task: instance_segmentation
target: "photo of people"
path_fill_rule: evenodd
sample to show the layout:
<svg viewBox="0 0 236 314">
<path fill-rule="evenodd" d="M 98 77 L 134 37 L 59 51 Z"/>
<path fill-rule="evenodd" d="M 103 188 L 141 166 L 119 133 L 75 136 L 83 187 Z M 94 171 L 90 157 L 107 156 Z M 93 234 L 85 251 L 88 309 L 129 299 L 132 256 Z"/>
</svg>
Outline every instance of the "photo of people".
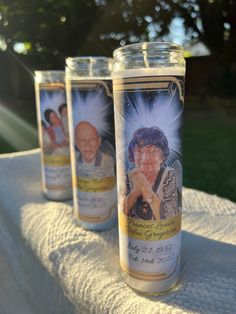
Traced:
<svg viewBox="0 0 236 314">
<path fill-rule="evenodd" d="M 49 133 L 48 133 L 46 124 L 42 119 L 41 123 L 42 129 L 42 140 L 43 148 L 44 152 L 50 153 L 51 149 L 52 151 L 52 145 L 51 147 L 52 142 L 50 138 Z"/>
<path fill-rule="evenodd" d="M 55 154 L 59 154 L 66 153 L 68 149 L 69 141 L 68 136 L 67 113 L 66 104 L 64 103 L 58 107 L 58 113 L 52 109 L 46 109 L 43 113 L 44 120 L 41 121 L 42 125 L 42 129 L 43 137 L 42 135 L 43 147 L 44 151 L 48 153 Z"/>
<path fill-rule="evenodd" d="M 132 138 L 128 145 L 128 154 L 127 158 L 132 165 L 132 170 L 128 171 L 126 181 L 126 191 L 123 202 L 123 212 L 128 216 L 145 220 L 158 220 L 173 217 L 179 212 L 176 177 L 176 173 L 174 169 L 166 166 L 165 162 L 169 154 L 168 140 L 164 133 L 160 128 L 154 126 L 152 127 L 145 127 L 137 129 L 133 134 Z"/>
<path fill-rule="evenodd" d="M 72 110 L 73 132 L 72 137 L 74 146 L 72 150 L 71 148 L 73 161 L 73 173 L 77 188 L 74 194 L 76 211 L 78 211 L 80 220 L 89 223 L 97 224 L 102 226 L 103 223 L 109 223 L 115 219 L 117 193 L 116 189 L 115 152 L 113 105 L 112 97 L 106 93 L 113 87 L 109 79 L 109 87 L 105 81 L 104 84 L 94 81 L 83 84 L 74 85 L 72 91 Z"/>
<path fill-rule="evenodd" d="M 66 103 L 63 103 L 63 104 L 59 106 L 58 110 L 60 114 L 63 127 L 63 129 L 67 137 L 69 136 L 68 133 L 69 133 L 68 122 L 67 106 Z"/>
<path fill-rule="evenodd" d="M 101 169 L 106 169 L 102 176 L 114 176 L 114 162 L 113 158 L 109 154 L 102 152 L 101 148 L 102 140 L 95 126 L 93 126 L 90 122 L 86 121 L 80 121 L 75 128 L 75 141 L 76 147 L 78 151 L 77 156 L 77 164 L 80 169 L 85 167 L 88 169 L 99 167 Z"/>
</svg>

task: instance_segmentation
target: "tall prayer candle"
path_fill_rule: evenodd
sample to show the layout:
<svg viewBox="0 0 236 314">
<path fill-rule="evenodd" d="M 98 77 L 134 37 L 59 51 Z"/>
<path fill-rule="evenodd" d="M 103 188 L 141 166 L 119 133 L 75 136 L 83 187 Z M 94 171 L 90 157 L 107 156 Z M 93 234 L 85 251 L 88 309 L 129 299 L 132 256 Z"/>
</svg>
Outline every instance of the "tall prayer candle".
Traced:
<svg viewBox="0 0 236 314">
<path fill-rule="evenodd" d="M 117 195 L 116 190 L 115 157 L 114 122 L 113 100 L 111 74 L 112 64 L 112 59 L 104 57 L 78 57 L 78 58 L 66 58 L 66 81 L 67 97 L 69 106 L 71 145 L 73 188 L 73 194 L 75 213 L 80 225 L 86 229 L 97 230 L 104 230 L 112 227 L 117 219 Z"/>
<path fill-rule="evenodd" d="M 151 294 L 159 294 L 175 286 L 179 276 L 180 260 L 181 230 L 182 157 L 181 141 L 184 94 L 184 86 L 185 64 L 182 48 L 176 44 L 161 42 L 154 42 L 129 45 L 115 50 L 114 55 L 113 82 L 117 167 L 120 261 L 123 276 L 128 285 L 141 292 Z"/>
<path fill-rule="evenodd" d="M 65 92 L 64 71 L 35 71 L 35 87 L 39 138 L 41 149 L 42 181 L 44 194 L 50 199 L 55 200 L 65 200 L 72 197 L 72 185 L 69 146 L 69 138 L 68 129 L 67 110 L 66 97 Z"/>
</svg>

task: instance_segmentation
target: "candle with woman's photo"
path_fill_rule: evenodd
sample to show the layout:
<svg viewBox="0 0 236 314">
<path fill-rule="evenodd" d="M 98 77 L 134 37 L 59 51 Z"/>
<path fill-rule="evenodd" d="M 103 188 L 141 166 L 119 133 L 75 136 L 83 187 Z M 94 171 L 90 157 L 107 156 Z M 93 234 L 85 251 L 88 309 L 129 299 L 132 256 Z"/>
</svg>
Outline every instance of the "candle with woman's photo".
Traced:
<svg viewBox="0 0 236 314">
<path fill-rule="evenodd" d="M 181 219 L 182 161 L 181 141 L 185 66 L 182 48 L 177 45 L 169 43 L 145 43 L 136 44 L 117 49 L 114 53 L 113 88 L 114 95 L 117 166 L 120 260 L 122 272 L 126 282 L 134 289 L 151 294 L 161 293 L 175 286 L 178 278 L 180 263 Z"/>
<path fill-rule="evenodd" d="M 67 117 L 67 109 L 64 78 L 65 76 L 64 71 L 35 71 L 35 86 L 38 124 L 39 134 L 39 138 L 41 149 L 42 177 L 43 185 L 43 191 L 48 198 L 54 200 L 65 200 L 72 197 L 72 185 L 69 146 L 68 126 Z"/>
</svg>

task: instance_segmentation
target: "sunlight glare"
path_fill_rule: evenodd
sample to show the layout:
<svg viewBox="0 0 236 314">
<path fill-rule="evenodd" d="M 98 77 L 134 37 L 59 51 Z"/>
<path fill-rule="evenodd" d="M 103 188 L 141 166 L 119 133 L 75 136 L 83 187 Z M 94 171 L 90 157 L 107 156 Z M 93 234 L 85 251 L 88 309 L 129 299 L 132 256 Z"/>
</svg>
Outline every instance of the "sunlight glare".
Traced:
<svg viewBox="0 0 236 314">
<path fill-rule="evenodd" d="M 33 148 L 33 144 L 37 142 L 37 129 L 32 126 L 26 121 L 20 117 L 15 113 L 6 108 L 7 107 L 0 103 L 0 136 L 17 150 L 25 150 Z"/>
</svg>

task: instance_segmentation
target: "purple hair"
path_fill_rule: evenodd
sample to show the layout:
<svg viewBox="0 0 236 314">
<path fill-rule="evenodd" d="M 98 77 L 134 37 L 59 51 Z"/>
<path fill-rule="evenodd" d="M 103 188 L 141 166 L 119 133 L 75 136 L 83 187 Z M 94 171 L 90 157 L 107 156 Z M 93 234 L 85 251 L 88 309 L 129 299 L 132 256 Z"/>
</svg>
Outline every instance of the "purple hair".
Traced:
<svg viewBox="0 0 236 314">
<path fill-rule="evenodd" d="M 160 128 L 156 127 L 151 127 L 149 128 L 140 128 L 133 133 L 133 135 L 132 139 L 129 144 L 128 149 L 128 159 L 132 162 L 134 162 L 134 148 L 137 146 L 142 146 L 153 145 L 162 150 L 164 155 L 164 161 L 168 157 L 169 153 L 168 141 L 164 133 Z"/>
</svg>

